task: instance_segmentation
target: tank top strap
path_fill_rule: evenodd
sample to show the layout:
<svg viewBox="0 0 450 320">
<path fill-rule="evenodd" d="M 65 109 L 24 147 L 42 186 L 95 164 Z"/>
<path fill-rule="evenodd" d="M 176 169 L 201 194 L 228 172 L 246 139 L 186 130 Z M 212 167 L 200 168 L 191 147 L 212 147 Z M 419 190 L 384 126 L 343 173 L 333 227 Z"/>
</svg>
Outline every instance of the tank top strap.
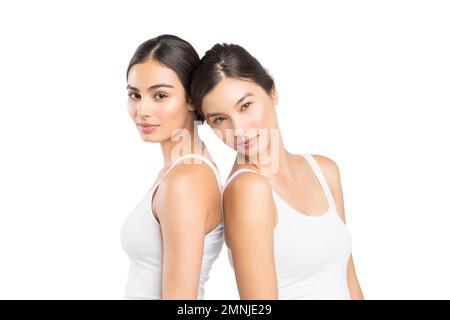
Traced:
<svg viewBox="0 0 450 320">
<path fill-rule="evenodd" d="M 220 174 L 217 168 L 210 160 L 203 156 L 198 154 L 188 154 L 184 156 L 177 159 L 177 162 L 180 158 L 184 158 L 183 159 L 191 157 L 196 158 L 206 163 L 212 170 L 216 178 L 220 192 L 222 189 L 222 185 L 221 181 Z"/>
<path fill-rule="evenodd" d="M 223 186 L 222 188 L 221 199 L 221 203 L 223 204 L 223 194 L 227 185 L 237 176 L 241 173 L 244 172 L 251 172 L 258 173 L 258 172 L 252 169 L 246 168 L 243 168 L 236 170 L 227 180 Z M 223 209 L 223 205 L 222 206 Z"/>
<path fill-rule="evenodd" d="M 186 159 L 187 158 L 195 158 L 200 159 L 200 160 L 205 162 L 213 171 L 220 191 L 222 190 L 222 186 L 219 171 L 211 161 L 205 157 L 198 154 L 186 154 L 176 159 L 169 167 L 155 184 L 152 189 L 153 190 L 157 188 L 158 186 L 163 180 L 166 175 L 182 160 Z"/>
<path fill-rule="evenodd" d="M 312 168 L 312 169 L 322 188 L 326 196 L 329 206 L 335 208 L 335 204 L 333 196 L 326 180 L 320 167 L 317 162 L 312 155 L 308 154 L 301 154 L 302 156 L 306 158 Z"/>
</svg>

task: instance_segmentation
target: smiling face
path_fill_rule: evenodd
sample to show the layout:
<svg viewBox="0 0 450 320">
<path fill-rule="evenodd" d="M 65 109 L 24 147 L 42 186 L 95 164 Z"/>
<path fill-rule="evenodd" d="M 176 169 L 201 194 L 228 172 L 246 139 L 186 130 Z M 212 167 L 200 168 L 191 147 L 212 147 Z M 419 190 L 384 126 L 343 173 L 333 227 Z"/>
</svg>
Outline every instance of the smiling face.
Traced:
<svg viewBox="0 0 450 320">
<path fill-rule="evenodd" d="M 170 139 L 174 130 L 181 128 L 188 128 L 193 125 L 195 118 L 194 109 L 192 105 L 186 101 L 186 93 L 182 84 L 177 75 L 173 70 L 162 65 L 152 58 L 145 62 L 136 64 L 131 67 L 128 74 L 128 112 L 138 129 L 143 140 L 149 142 L 159 142 Z"/>
<path fill-rule="evenodd" d="M 251 151 L 257 154 L 265 151 L 270 145 L 270 129 L 278 129 L 277 117 L 274 106 L 277 104 L 277 94 L 275 88 L 269 94 L 260 86 L 254 82 L 229 77 L 225 77 L 203 98 L 202 105 L 202 110 L 207 122 L 216 133 L 227 145 L 241 153 L 246 153 L 253 149 L 258 149 Z"/>
</svg>

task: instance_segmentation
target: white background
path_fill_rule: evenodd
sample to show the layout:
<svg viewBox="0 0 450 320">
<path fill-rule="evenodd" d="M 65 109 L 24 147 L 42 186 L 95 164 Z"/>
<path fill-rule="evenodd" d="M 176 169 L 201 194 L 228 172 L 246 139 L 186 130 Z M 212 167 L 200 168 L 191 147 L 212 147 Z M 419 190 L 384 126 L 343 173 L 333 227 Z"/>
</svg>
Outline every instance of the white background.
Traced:
<svg viewBox="0 0 450 320">
<path fill-rule="evenodd" d="M 0 299 L 122 299 L 129 262 L 120 242 L 120 229 L 127 215 L 148 190 L 162 164 L 160 146 L 142 142 L 127 113 L 125 70 L 134 51 L 141 42 L 164 33 L 172 33 L 190 42 L 201 56 L 218 41 L 241 44 L 268 69 L 275 79 L 279 94 L 278 116 L 284 140 L 289 152 L 321 154 L 333 159 L 340 168 L 347 220 L 353 239 L 353 253 L 360 284 L 367 299 L 449 299 L 450 275 L 449 130 L 450 84 L 450 6 L 448 1 L 226 1 L 8 1 L 0 5 Z M 233 273 L 224 250 L 214 265 L 204 298 L 238 298 Z M 221 146 L 206 126 L 201 131 L 225 179 L 233 159 L 232 150 Z"/>
</svg>

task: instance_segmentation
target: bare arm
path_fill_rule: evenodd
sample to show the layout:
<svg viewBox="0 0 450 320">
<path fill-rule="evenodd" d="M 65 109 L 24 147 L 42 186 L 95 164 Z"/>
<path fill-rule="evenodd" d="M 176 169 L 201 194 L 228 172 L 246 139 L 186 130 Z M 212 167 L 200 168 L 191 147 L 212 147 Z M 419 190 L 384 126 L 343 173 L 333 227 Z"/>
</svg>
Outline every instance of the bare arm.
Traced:
<svg viewBox="0 0 450 320">
<path fill-rule="evenodd" d="M 274 232 L 276 208 L 272 196 L 270 184 L 265 178 L 254 173 L 246 172 L 237 177 L 229 184 L 224 193 L 224 226 L 226 243 L 231 250 L 234 269 L 239 294 L 241 299 L 278 299 L 278 288 L 274 258 Z"/>
<path fill-rule="evenodd" d="M 158 191 L 160 207 L 158 216 L 160 221 L 163 239 L 163 253 L 162 299 L 197 299 L 198 288 L 203 255 L 204 239 L 210 200 L 214 196 L 211 192 L 219 192 L 215 178 L 210 169 L 196 165 L 182 164 L 175 167 L 160 186 Z"/>
<path fill-rule="evenodd" d="M 332 160 L 326 157 L 318 155 L 313 156 L 317 161 L 321 168 L 333 194 L 338 212 L 342 219 L 345 224 L 346 222 L 345 217 L 344 202 L 343 195 L 340 178 L 340 174 L 339 169 L 336 163 Z M 347 275 L 347 282 L 349 291 L 352 299 L 355 300 L 363 300 L 364 298 L 359 282 L 357 277 L 352 255 L 351 255 L 348 262 Z"/>
</svg>

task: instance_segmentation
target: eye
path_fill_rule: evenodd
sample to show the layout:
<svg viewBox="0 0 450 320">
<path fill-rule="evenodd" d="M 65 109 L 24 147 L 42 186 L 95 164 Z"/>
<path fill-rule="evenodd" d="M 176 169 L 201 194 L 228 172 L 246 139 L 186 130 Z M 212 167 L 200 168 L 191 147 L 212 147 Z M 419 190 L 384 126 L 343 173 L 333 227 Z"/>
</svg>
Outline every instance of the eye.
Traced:
<svg viewBox="0 0 450 320">
<path fill-rule="evenodd" d="M 241 111 L 245 111 L 251 104 L 251 102 L 249 102 L 245 103 L 245 104 L 241 106 Z"/>
<path fill-rule="evenodd" d="M 158 93 L 154 95 L 155 100 L 162 100 L 168 96 L 163 93 Z"/>
<path fill-rule="evenodd" d="M 130 92 L 128 95 L 130 99 L 131 98 L 133 100 L 140 100 L 141 97 L 139 93 L 134 92 Z"/>
<path fill-rule="evenodd" d="M 220 116 L 218 117 L 213 120 L 214 124 L 219 124 L 226 119 L 222 116 Z"/>
</svg>

